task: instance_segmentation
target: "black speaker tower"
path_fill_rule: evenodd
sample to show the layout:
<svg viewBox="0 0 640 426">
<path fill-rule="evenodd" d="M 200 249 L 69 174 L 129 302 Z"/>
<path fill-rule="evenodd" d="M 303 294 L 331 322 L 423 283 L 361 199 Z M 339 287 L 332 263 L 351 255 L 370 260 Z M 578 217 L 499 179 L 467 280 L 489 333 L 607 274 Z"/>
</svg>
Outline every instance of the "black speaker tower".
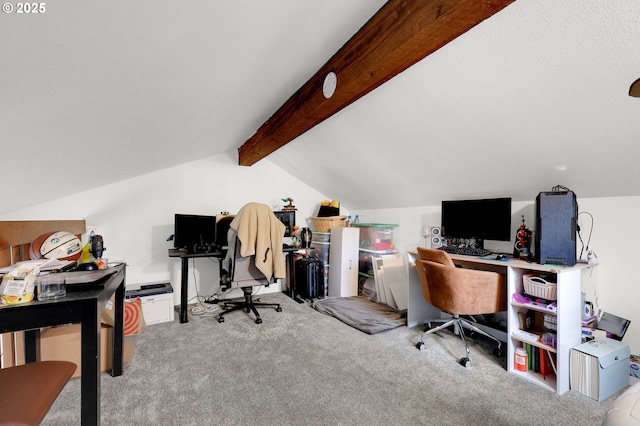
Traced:
<svg viewBox="0 0 640 426">
<path fill-rule="evenodd" d="M 535 244 L 535 255 L 537 263 L 544 264 L 555 264 L 571 266 L 576 265 L 576 231 L 578 208 L 575 194 L 571 191 L 565 192 L 541 192 L 536 199 L 536 221 Z"/>
</svg>

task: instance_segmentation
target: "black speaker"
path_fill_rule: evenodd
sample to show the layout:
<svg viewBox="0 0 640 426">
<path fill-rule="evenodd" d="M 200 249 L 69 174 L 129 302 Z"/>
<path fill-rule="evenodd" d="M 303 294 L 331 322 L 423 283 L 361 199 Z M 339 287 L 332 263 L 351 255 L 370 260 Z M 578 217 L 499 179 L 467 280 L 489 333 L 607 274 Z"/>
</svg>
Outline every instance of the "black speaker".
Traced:
<svg viewBox="0 0 640 426">
<path fill-rule="evenodd" d="M 569 192 L 541 192 L 536 199 L 536 208 L 535 257 L 537 262 L 541 264 L 557 264 L 571 266 L 576 265 L 576 229 L 578 209 L 575 193 Z"/>
</svg>

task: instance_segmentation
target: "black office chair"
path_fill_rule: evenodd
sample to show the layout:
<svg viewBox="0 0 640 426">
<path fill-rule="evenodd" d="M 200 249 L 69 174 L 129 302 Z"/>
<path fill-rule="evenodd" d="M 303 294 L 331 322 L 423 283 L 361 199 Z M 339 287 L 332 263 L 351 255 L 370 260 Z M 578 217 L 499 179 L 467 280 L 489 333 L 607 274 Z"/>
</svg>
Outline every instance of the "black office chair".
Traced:
<svg viewBox="0 0 640 426">
<path fill-rule="evenodd" d="M 284 259 L 282 251 L 282 240 L 285 231 L 285 227 L 280 220 L 276 218 L 269 206 L 255 203 L 250 203 L 241 209 L 232 222 L 228 232 L 228 249 L 225 257 L 221 264 L 220 277 L 221 287 L 228 288 L 242 288 L 244 295 L 244 301 L 222 303 L 224 311 L 217 316 L 218 323 L 224 322 L 224 316 L 234 311 L 244 310 L 248 313 L 253 312 L 255 316 L 255 324 L 261 324 L 262 320 L 256 306 L 273 307 L 278 312 L 283 311 L 279 303 L 259 303 L 253 301 L 253 287 L 260 286 L 268 286 L 273 283 L 279 278 L 285 278 Z M 248 246 L 243 249 L 242 238 Z M 242 226 L 248 228 L 243 231 Z"/>
</svg>

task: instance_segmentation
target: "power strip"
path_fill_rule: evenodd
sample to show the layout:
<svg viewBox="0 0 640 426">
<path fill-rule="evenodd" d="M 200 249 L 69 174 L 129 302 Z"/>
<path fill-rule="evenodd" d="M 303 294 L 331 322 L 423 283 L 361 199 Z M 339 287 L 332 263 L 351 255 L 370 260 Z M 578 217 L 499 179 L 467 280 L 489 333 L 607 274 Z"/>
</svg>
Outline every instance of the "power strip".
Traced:
<svg viewBox="0 0 640 426">
<path fill-rule="evenodd" d="M 210 296 L 205 298 L 204 302 L 210 304 L 216 304 L 220 302 L 220 299 L 216 296 Z"/>
</svg>

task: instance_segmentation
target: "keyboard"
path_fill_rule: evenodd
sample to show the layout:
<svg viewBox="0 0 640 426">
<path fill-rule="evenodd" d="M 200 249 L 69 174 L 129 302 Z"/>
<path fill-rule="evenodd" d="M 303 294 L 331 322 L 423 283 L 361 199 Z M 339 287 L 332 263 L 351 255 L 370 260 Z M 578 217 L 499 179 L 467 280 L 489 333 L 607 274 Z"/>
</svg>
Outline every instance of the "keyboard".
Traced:
<svg viewBox="0 0 640 426">
<path fill-rule="evenodd" d="M 492 251 L 484 249 L 468 246 L 451 245 L 447 246 L 442 246 L 438 249 L 446 252 L 450 254 L 457 254 L 471 256 L 481 257 L 491 255 Z"/>
</svg>

